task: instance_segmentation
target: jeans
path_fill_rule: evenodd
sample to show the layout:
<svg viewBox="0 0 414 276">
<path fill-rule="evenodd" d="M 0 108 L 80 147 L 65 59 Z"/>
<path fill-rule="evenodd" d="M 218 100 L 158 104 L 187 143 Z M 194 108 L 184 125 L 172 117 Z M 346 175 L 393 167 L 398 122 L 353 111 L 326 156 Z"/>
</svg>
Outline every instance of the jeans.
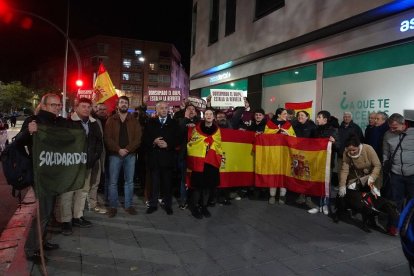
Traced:
<svg viewBox="0 0 414 276">
<path fill-rule="evenodd" d="M 109 155 L 109 176 L 110 180 L 109 187 L 109 202 L 111 208 L 117 208 L 119 203 L 118 202 L 118 180 L 121 167 L 123 167 L 124 173 L 124 181 L 125 179 L 124 188 L 125 203 L 124 207 L 128 208 L 132 206 L 133 196 L 134 182 L 133 182 L 135 166 L 135 161 L 136 159 L 135 154 L 129 154 L 123 158 L 118 155 Z"/>
<path fill-rule="evenodd" d="M 109 156 L 105 158 L 104 169 L 103 175 L 104 185 L 104 200 L 105 204 L 109 203 L 109 190 L 110 180 L 109 163 Z"/>
<path fill-rule="evenodd" d="M 390 183 L 390 187 L 392 195 L 392 199 L 397 205 L 398 210 L 401 212 L 403 208 L 404 200 L 407 199 L 407 202 L 412 198 L 414 197 L 414 175 L 408 176 L 404 176 L 392 173 L 391 176 Z"/>
</svg>

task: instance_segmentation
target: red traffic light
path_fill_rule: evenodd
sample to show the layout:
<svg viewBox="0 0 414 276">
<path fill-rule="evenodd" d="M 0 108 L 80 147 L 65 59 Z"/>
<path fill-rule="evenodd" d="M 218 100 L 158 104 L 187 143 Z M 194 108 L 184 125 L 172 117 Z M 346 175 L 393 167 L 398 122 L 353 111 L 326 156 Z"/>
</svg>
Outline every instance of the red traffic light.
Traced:
<svg viewBox="0 0 414 276">
<path fill-rule="evenodd" d="M 83 86 L 83 81 L 81 79 L 77 79 L 79 80 L 76 80 L 76 86 L 79 88 Z"/>
</svg>

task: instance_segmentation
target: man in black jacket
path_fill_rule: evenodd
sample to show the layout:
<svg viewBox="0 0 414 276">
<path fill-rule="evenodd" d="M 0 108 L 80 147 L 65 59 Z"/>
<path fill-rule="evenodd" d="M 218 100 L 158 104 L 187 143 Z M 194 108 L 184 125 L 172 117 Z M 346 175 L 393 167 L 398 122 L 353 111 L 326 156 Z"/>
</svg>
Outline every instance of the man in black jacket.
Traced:
<svg viewBox="0 0 414 276">
<path fill-rule="evenodd" d="M 86 98 L 80 98 L 75 107 L 75 111 L 71 116 L 69 120 L 69 125 L 73 128 L 83 128 L 85 132 L 87 144 L 87 168 L 84 187 L 81 189 L 64 193 L 58 196 L 57 203 L 58 211 L 56 217 L 62 224 L 62 235 L 72 235 L 72 225 L 78 227 L 87 228 L 92 226 L 91 222 L 85 219 L 83 215 L 83 210 L 85 206 L 86 199 L 90 189 L 90 184 L 91 170 L 102 154 L 103 146 L 102 133 L 96 119 L 91 116 L 92 104 L 91 100 Z"/>
<path fill-rule="evenodd" d="M 144 145 L 147 153 L 151 179 L 151 193 L 146 214 L 151 214 L 157 210 L 159 196 L 162 195 L 162 206 L 168 215 L 173 215 L 172 204 L 172 187 L 173 171 L 175 167 L 176 155 L 176 149 L 179 143 L 179 127 L 176 120 L 171 119 L 168 115 L 168 103 L 160 100 L 156 105 L 156 110 L 158 117 L 150 119 L 145 129 L 143 136 Z"/>
<path fill-rule="evenodd" d="M 63 118 L 59 116 L 62 106 L 60 97 L 57 94 L 49 93 L 43 96 L 40 102 L 40 111 L 35 116 L 31 116 L 26 119 L 23 124 L 20 132 L 16 136 L 16 141 L 19 146 L 23 147 L 27 146 L 27 147 L 31 156 L 33 143 L 32 135 L 36 133 L 38 124 L 54 127 L 67 127 L 67 121 Z M 55 200 L 55 196 L 42 194 L 38 198 L 39 210 L 40 214 L 41 230 L 43 238 L 43 246 L 45 250 L 50 250 L 59 248 L 58 244 L 49 243 L 46 239 L 46 228 L 54 209 Z M 27 255 L 33 262 L 37 263 L 41 262 L 39 248 L 40 246 L 38 238 L 37 229 L 35 223 L 30 230 L 25 249 Z M 61 179 L 56 179 L 56 181 L 61 181 Z"/>
</svg>

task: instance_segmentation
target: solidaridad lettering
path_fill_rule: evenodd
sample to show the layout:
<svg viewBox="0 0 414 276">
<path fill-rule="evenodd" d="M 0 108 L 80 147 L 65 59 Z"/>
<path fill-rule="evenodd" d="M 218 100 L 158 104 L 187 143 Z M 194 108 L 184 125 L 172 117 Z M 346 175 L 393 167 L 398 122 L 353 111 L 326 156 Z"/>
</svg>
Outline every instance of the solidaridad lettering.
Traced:
<svg viewBox="0 0 414 276">
<path fill-rule="evenodd" d="M 83 163 L 81 164 L 86 164 L 87 160 L 87 154 L 83 152 L 79 153 L 69 153 L 51 152 L 43 151 L 40 153 L 39 160 L 40 160 L 39 167 L 44 166 L 42 165 L 51 166 L 59 165 L 66 166 L 77 165 Z"/>
</svg>

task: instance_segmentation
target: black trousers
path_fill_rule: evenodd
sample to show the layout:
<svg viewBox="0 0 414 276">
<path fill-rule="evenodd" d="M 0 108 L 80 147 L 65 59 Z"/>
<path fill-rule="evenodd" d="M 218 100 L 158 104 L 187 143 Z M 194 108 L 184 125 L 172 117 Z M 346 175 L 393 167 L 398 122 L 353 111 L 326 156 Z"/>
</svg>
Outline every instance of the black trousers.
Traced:
<svg viewBox="0 0 414 276">
<path fill-rule="evenodd" d="M 151 194 L 149 202 L 149 206 L 153 207 L 157 207 L 159 197 L 161 197 L 166 208 L 171 208 L 172 202 L 172 190 L 173 172 L 174 168 L 163 167 L 165 168 L 158 167 L 150 168 L 151 182 Z"/>
</svg>

